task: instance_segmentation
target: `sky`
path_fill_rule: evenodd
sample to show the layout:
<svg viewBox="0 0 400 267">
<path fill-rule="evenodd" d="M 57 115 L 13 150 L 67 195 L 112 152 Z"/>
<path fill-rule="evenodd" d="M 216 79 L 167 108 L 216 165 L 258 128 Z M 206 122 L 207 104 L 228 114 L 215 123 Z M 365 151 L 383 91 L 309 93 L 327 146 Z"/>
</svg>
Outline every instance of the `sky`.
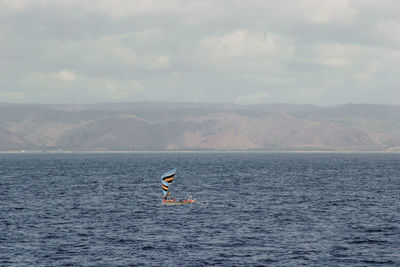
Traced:
<svg viewBox="0 0 400 267">
<path fill-rule="evenodd" d="M 0 0 L 0 102 L 23 103 L 85 103 L 151 101 L 231 103 L 243 104 L 278 103 L 313 104 L 323 106 L 352 103 L 390 104 L 400 105 L 400 1 L 396 0 L 217 0 L 96 0 L 92 1 L 76 0 Z"/>
</svg>

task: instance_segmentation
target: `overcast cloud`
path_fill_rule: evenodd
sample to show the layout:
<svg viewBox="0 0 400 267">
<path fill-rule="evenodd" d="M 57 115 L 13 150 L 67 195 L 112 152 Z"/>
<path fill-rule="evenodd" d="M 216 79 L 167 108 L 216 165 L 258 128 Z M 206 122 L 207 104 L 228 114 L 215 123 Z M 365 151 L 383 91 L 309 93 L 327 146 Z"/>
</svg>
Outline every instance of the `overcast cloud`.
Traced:
<svg viewBox="0 0 400 267">
<path fill-rule="evenodd" d="M 245 104 L 279 102 L 330 105 L 353 102 L 358 103 L 400 104 L 400 1 L 396 0 L 286 0 L 280 1 L 256 0 L 238 1 L 133 0 L 95 0 L 91 1 L 73 0 L 0 0 L 0 102 L 59 103 L 86 103 L 120 101 L 164 101 L 231 102 Z"/>
</svg>

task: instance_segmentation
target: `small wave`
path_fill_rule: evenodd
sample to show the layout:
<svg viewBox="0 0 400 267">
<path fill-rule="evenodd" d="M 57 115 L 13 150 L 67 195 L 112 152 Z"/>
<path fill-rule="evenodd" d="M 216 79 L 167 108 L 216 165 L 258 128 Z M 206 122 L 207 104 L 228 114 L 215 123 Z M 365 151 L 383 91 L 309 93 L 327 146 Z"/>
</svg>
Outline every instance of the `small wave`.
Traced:
<svg viewBox="0 0 400 267">
<path fill-rule="evenodd" d="M 143 245 L 142 250 L 151 250 L 155 249 L 155 247 L 148 245 L 144 246 Z"/>
<path fill-rule="evenodd" d="M 391 264 L 396 264 L 396 262 L 389 260 L 385 261 L 375 260 L 363 260 L 360 262 L 367 264 L 388 264 L 393 265 Z"/>
<path fill-rule="evenodd" d="M 349 244 L 385 244 L 389 242 L 385 240 L 364 239 L 361 239 L 363 240 L 353 240 L 346 242 Z"/>
</svg>

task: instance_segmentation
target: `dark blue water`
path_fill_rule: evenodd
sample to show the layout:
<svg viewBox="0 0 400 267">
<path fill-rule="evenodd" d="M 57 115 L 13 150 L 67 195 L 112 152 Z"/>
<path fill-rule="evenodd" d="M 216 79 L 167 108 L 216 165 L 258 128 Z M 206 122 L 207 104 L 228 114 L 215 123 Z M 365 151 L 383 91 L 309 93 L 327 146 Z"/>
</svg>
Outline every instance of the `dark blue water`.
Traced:
<svg viewBox="0 0 400 267">
<path fill-rule="evenodd" d="M 0 154 L 0 266 L 197 266 L 213 264 L 225 266 L 295 266 L 299 265 L 336 266 L 400 265 L 400 154 L 252 153 L 146 153 L 140 154 Z M 169 207 L 161 206 L 161 191 L 160 179 L 161 173 L 175 166 L 178 170 L 172 189 L 176 198 L 184 198 L 191 194 L 201 203 L 185 206 Z"/>
</svg>

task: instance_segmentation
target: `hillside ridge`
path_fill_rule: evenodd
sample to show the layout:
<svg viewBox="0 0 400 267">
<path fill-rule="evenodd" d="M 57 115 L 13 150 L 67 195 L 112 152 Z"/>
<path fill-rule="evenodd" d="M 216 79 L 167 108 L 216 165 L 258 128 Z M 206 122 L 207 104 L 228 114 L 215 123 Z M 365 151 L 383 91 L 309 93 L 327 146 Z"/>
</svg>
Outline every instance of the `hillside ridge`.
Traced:
<svg viewBox="0 0 400 267">
<path fill-rule="evenodd" d="M 212 151 L 216 150 L 229 151 L 394 151 L 400 151 L 400 106 L 391 105 L 351 104 L 323 107 L 312 105 L 280 104 L 239 105 L 227 103 L 221 104 L 211 103 L 126 102 L 128 103 L 71 104 L 20 104 L 0 103 L 0 151 L 173 151 L 177 150 Z"/>
</svg>

